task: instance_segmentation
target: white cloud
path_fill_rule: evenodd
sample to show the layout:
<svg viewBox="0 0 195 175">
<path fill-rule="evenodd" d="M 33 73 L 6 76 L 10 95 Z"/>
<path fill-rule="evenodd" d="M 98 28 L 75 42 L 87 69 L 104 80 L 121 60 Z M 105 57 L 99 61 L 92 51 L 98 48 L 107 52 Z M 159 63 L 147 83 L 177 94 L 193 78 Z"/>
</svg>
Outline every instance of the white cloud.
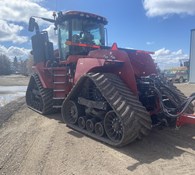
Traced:
<svg viewBox="0 0 195 175">
<path fill-rule="evenodd" d="M 29 0 L 29 1 L 37 3 L 45 1 L 43 0 Z"/>
<path fill-rule="evenodd" d="M 146 11 L 147 16 L 151 17 L 160 16 L 165 16 L 173 14 L 179 14 L 195 15 L 195 1 L 193 0 L 144 0 L 143 3 L 144 7 Z"/>
<path fill-rule="evenodd" d="M 189 57 L 186 53 L 185 55 L 181 49 L 180 49 L 176 51 L 172 51 L 164 48 L 157 50 L 154 55 L 151 56 L 155 59 L 155 61 L 161 69 L 165 69 L 174 67 L 179 66 L 180 62 L 179 60 L 184 59 L 189 59 Z"/>
<path fill-rule="evenodd" d="M 5 0 L 1 0 L 0 3 L 0 19 L 11 22 L 23 22 L 28 23 L 30 17 L 33 16 L 37 16 L 48 17 L 48 18 L 52 17 L 52 12 L 43 7 L 36 3 L 32 1 L 28 0 L 10 0 L 12 1 Z"/>
<path fill-rule="evenodd" d="M 154 43 L 154 41 L 148 41 L 147 40 L 146 45 L 153 45 Z"/>
<path fill-rule="evenodd" d="M 43 30 L 48 32 L 49 39 L 52 43 L 53 41 L 54 48 L 56 48 L 58 43 L 58 38 L 56 32 L 55 30 L 54 32 L 54 25 L 51 25 L 47 28 Z"/>
<path fill-rule="evenodd" d="M 6 21 L 2 20 L 0 20 L 0 42 L 10 41 L 14 43 L 23 43 L 28 41 L 28 37 L 25 36 L 21 36 L 19 35 L 20 33 L 23 29 L 23 27 L 12 23 L 7 23 Z"/>
<path fill-rule="evenodd" d="M 24 36 L 21 36 L 21 31 L 24 30 L 23 23 L 28 24 L 29 18 L 32 16 L 37 16 L 49 18 L 52 18 L 52 12 L 41 6 L 42 5 L 36 4 L 41 2 L 44 0 L 10 0 L 12 1 L 4 0 L 0 0 L 0 42 L 5 42 L 10 41 L 14 43 L 23 43 L 28 41 L 28 37 Z M 40 19 L 39 24 L 43 25 L 44 24 L 48 25 L 48 22 L 45 22 L 41 20 Z"/>
<path fill-rule="evenodd" d="M 20 60 L 21 59 L 23 60 L 28 58 L 30 53 L 30 50 L 23 48 L 16 47 L 12 46 L 7 48 L 7 47 L 0 45 L 0 54 L 3 54 L 7 56 L 12 60 L 15 56 Z"/>
</svg>

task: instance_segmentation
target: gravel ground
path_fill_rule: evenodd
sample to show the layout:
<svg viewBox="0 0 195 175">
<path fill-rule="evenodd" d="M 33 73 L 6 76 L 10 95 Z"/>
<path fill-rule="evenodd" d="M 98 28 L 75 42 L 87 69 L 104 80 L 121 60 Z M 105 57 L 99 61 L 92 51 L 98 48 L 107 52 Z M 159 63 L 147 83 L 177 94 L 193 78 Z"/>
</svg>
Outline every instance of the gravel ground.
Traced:
<svg viewBox="0 0 195 175">
<path fill-rule="evenodd" d="M 10 75 L 8 76 L 0 76 L 0 86 L 24 86 L 28 85 L 29 77 L 20 75 Z"/>
<path fill-rule="evenodd" d="M 137 175 L 161 175 L 170 174 L 195 175 L 195 126 L 190 125 L 184 126 L 178 130 L 166 128 L 162 130 L 153 129 L 149 136 L 139 141 L 137 141 L 121 149 L 115 149 L 76 132 L 68 128 L 63 123 L 59 114 L 43 116 L 27 108 L 24 101 L 24 97 L 9 104 L 0 110 L 0 174 L 31 175 L 37 174 L 50 175 L 96 175 L 130 175 L 128 174 Z M 177 84 L 178 88 L 188 95 L 195 91 L 195 86 L 186 84 Z"/>
<path fill-rule="evenodd" d="M 195 84 L 191 84 L 187 83 L 179 84 L 179 83 L 174 85 L 178 86 L 176 87 L 179 89 L 187 96 L 189 96 L 193 93 L 195 93 Z"/>
</svg>

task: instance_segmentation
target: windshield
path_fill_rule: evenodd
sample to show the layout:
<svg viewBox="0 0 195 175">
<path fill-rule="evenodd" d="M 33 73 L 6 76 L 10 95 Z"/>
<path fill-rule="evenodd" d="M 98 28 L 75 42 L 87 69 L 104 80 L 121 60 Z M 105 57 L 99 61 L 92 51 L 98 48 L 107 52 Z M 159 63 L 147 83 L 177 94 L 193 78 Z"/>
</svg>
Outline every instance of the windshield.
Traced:
<svg viewBox="0 0 195 175">
<path fill-rule="evenodd" d="M 88 46 L 82 46 L 78 44 L 97 45 L 105 45 L 105 39 L 104 26 L 103 24 L 98 22 L 99 21 L 95 21 L 88 19 L 83 19 L 79 18 L 81 19 L 73 19 L 66 21 L 62 22 L 59 26 L 59 44 L 60 56 L 62 59 L 66 59 L 69 55 L 87 55 L 90 51 L 94 49 Z M 67 41 L 71 41 L 73 43 L 77 43 L 78 45 L 76 46 L 72 44 L 73 45 L 66 45 Z"/>
<path fill-rule="evenodd" d="M 100 23 L 96 22 L 98 21 L 94 21 L 87 19 L 73 19 L 72 22 L 72 42 L 79 43 L 81 43 L 93 45 L 105 45 L 104 30 L 104 25 Z"/>
<path fill-rule="evenodd" d="M 66 58 L 68 53 L 69 53 L 69 47 L 65 44 L 67 40 L 68 42 L 69 38 L 69 23 L 66 21 L 64 21 L 59 27 L 58 32 L 59 30 L 59 36 L 58 34 L 59 38 L 58 40 L 59 44 L 58 42 L 60 53 L 60 57 L 64 59 Z"/>
</svg>

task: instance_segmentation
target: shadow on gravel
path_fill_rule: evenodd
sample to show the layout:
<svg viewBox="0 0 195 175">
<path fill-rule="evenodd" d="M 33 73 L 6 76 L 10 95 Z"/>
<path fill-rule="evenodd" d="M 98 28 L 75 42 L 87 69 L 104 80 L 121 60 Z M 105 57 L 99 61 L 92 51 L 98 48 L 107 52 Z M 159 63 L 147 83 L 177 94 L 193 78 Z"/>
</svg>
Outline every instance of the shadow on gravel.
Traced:
<svg viewBox="0 0 195 175">
<path fill-rule="evenodd" d="M 178 157 L 185 152 L 186 152 L 195 157 L 195 126 L 189 125 L 187 125 L 177 130 L 166 128 L 163 130 L 154 129 L 150 134 L 150 135 L 142 140 L 133 142 L 133 143 L 125 147 L 117 149 L 114 149 L 124 154 L 137 160 L 138 162 L 132 165 L 132 164 L 127 167 L 128 170 L 132 171 L 136 169 L 139 165 L 145 164 L 149 164 L 160 159 L 165 159 L 163 160 L 172 159 L 175 157 Z"/>
<path fill-rule="evenodd" d="M 61 114 L 60 112 L 56 112 L 58 113 L 47 115 L 42 115 L 45 117 L 52 119 L 58 120 L 59 123 L 64 123 L 62 119 Z"/>
<path fill-rule="evenodd" d="M 62 119 L 60 111 L 57 112 L 57 113 L 49 115 L 43 115 L 46 117 L 52 119 L 58 120 L 59 123 L 64 123 L 62 124 L 66 125 L 63 121 L 63 119 Z M 76 131 L 72 130 L 67 133 L 73 136 L 78 138 L 82 138 L 84 135 Z"/>
<path fill-rule="evenodd" d="M 67 133 L 73 136 L 78 138 L 82 138 L 84 135 L 83 134 L 73 130 L 71 131 L 70 131 Z"/>
</svg>

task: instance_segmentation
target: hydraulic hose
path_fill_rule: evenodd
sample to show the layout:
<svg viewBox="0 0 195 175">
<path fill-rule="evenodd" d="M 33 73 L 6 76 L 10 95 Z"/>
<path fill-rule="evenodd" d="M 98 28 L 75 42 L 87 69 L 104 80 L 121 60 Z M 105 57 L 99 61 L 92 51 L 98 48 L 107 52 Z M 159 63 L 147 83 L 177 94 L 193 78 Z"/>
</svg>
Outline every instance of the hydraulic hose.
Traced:
<svg viewBox="0 0 195 175">
<path fill-rule="evenodd" d="M 179 97 L 178 99 L 177 93 L 174 92 L 170 87 L 166 85 L 167 83 L 160 78 L 158 77 L 153 77 L 147 76 L 149 77 L 143 77 L 146 79 L 144 79 L 145 81 L 143 82 L 147 82 L 154 90 L 159 98 L 161 110 L 167 117 L 172 118 L 177 118 L 181 116 L 189 106 L 191 103 L 191 102 L 195 100 L 195 93 L 192 93 L 189 98 L 184 101 L 179 107 L 173 108 L 168 108 L 163 102 L 163 93 L 161 91 L 162 88 L 166 89 L 170 95 L 174 95 L 173 96 L 177 102 L 175 103 L 179 102 Z M 180 111 L 179 113 L 173 114 L 167 110 L 174 110 L 175 112 Z"/>
<path fill-rule="evenodd" d="M 162 110 L 166 115 L 167 117 L 176 118 L 177 118 L 183 114 L 187 108 L 188 108 L 191 103 L 191 102 L 195 100 L 195 93 L 191 94 L 189 98 L 183 103 L 178 107 L 177 106 L 176 110 L 181 109 L 182 109 L 179 113 L 175 114 L 170 113 L 167 109 L 163 103 L 162 93 L 160 91 L 156 86 L 154 82 L 154 88 L 156 92 L 158 95 L 160 101 L 160 105 L 162 109 Z M 163 85 L 165 87 L 171 91 L 172 92 L 168 87 Z"/>
<path fill-rule="evenodd" d="M 166 108 L 163 108 L 166 110 L 162 110 L 168 115 L 166 116 L 176 118 L 178 117 L 182 114 L 184 113 L 187 108 L 191 103 L 191 102 L 195 100 L 195 96 L 190 96 L 192 97 L 189 97 L 185 103 L 185 105 L 181 111 L 182 112 L 180 112 L 176 114 L 172 114 L 168 112 Z M 182 106 L 178 107 L 179 108 Z"/>
</svg>

